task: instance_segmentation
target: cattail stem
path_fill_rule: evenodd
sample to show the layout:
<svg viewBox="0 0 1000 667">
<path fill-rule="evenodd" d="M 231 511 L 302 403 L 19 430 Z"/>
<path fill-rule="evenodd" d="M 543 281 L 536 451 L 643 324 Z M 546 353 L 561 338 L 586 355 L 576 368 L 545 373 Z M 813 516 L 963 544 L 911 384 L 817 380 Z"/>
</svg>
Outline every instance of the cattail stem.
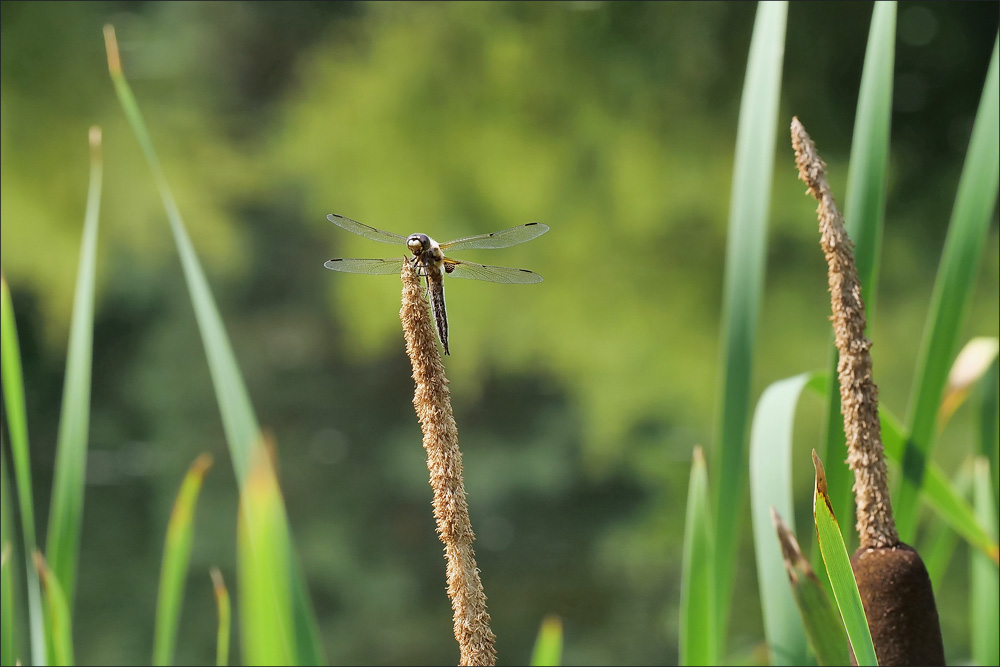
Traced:
<svg viewBox="0 0 1000 667">
<path fill-rule="evenodd" d="M 426 451 L 437 531 L 443 543 L 447 565 L 447 591 L 452 604 L 455 637 L 460 646 L 460 665 L 496 665 L 495 637 L 490 628 L 490 620 L 473 548 L 474 535 L 470 521 L 462 473 L 462 456 L 458 444 L 458 431 L 451 407 L 449 384 L 437 345 L 435 331 L 429 313 L 426 291 L 409 262 L 402 262 L 402 305 L 400 313 L 408 355 L 411 361 L 415 390 L 413 402 L 423 433 L 423 445 Z"/>
</svg>

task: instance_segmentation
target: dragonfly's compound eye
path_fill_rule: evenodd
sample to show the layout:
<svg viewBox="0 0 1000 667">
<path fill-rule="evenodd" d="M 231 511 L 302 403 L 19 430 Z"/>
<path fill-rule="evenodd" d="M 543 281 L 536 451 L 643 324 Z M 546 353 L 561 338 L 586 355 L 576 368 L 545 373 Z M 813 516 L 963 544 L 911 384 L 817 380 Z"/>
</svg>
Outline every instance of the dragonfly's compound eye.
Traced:
<svg viewBox="0 0 1000 667">
<path fill-rule="evenodd" d="M 429 246 L 429 240 L 427 236 L 422 234 L 414 234 L 407 238 L 407 247 L 415 254 L 422 252 Z"/>
</svg>

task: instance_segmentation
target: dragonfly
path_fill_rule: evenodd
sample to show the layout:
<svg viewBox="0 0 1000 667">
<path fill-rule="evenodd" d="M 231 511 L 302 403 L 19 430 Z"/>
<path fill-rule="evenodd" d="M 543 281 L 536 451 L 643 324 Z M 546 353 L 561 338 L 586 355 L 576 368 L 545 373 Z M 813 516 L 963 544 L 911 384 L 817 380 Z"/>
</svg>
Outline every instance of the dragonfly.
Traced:
<svg viewBox="0 0 1000 667">
<path fill-rule="evenodd" d="M 443 286 L 443 275 L 506 284 L 524 284 L 537 283 L 543 280 L 539 274 L 523 269 L 478 264 L 448 257 L 443 251 L 505 248 L 535 239 L 548 231 L 549 227 L 541 223 L 529 223 L 500 231 L 460 238 L 444 243 L 439 243 L 426 234 L 418 233 L 404 236 L 372 227 L 336 214 L 328 214 L 327 219 L 346 230 L 371 240 L 396 245 L 403 245 L 413 256 L 408 260 L 426 280 L 437 332 L 445 354 L 449 355 L 449 332 Z M 400 258 L 388 259 L 351 259 L 339 258 L 326 261 L 325 268 L 343 272 L 376 275 L 398 274 L 402 266 Z"/>
</svg>

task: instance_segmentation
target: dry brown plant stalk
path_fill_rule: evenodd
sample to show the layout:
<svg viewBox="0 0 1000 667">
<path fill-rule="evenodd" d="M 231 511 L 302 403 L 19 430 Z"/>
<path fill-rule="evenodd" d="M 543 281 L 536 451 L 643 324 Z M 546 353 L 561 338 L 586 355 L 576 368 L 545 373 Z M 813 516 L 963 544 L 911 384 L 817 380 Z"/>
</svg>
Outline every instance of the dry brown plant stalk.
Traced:
<svg viewBox="0 0 1000 667">
<path fill-rule="evenodd" d="M 841 403 L 848 453 L 847 463 L 856 476 L 853 489 L 856 497 L 857 528 L 862 548 L 895 546 L 899 541 L 891 509 L 878 409 L 878 389 L 872 378 L 871 343 L 865 336 L 866 319 L 852 243 L 846 231 L 843 217 L 836 204 L 826 179 L 825 164 L 819 156 L 813 143 L 798 119 L 794 118 L 791 125 L 792 137 L 800 179 L 808 185 L 810 194 L 819 201 L 817 212 L 821 237 L 821 246 L 827 260 L 835 343 L 839 353 L 838 372 L 840 384 Z"/>
<path fill-rule="evenodd" d="M 474 536 L 470 520 L 463 479 L 462 455 L 458 445 L 458 432 L 451 405 L 449 384 L 437 345 L 435 330 L 429 314 L 426 291 L 410 262 L 403 262 L 402 277 L 402 304 L 400 312 L 407 352 L 411 362 L 415 387 L 413 403 L 422 429 L 433 496 L 433 505 L 438 534 L 443 543 L 447 565 L 447 592 L 453 607 L 454 634 L 460 646 L 460 665 L 496 665 L 495 636 L 491 630 L 486 598 L 481 582 L 473 548 Z"/>
</svg>

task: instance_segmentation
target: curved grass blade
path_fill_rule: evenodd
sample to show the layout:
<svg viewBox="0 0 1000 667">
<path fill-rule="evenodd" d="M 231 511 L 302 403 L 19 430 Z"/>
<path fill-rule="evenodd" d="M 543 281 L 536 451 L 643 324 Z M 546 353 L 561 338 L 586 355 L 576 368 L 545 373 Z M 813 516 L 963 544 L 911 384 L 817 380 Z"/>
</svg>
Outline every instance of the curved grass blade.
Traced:
<svg viewBox="0 0 1000 667">
<path fill-rule="evenodd" d="M 906 542 L 912 541 L 915 530 L 919 494 L 936 433 L 936 418 L 949 367 L 955 354 L 980 260 L 986 246 L 986 237 L 996 202 L 1000 175 L 1000 64 L 998 60 L 999 38 L 995 44 L 958 189 L 934 290 L 909 406 L 909 438 L 904 456 L 902 485 L 893 504 L 900 539 Z"/>
<path fill-rule="evenodd" d="M 997 634 L 1000 623 L 1000 577 L 996 564 L 980 552 L 972 551 L 970 555 L 970 628 L 973 664 L 992 665 L 1000 663 L 1000 650 Z M 975 508 L 979 519 L 991 528 L 993 537 L 997 538 L 997 512 L 993 494 L 989 462 L 985 457 L 979 456 L 974 462 L 973 483 Z"/>
<path fill-rule="evenodd" d="M 9 288 L 5 278 L 0 274 L 0 367 L 14 472 L 21 522 L 25 564 L 25 576 L 27 589 L 28 619 L 32 664 L 47 665 L 47 640 L 40 584 L 37 573 L 31 559 L 37 547 L 36 539 L 30 457 L 22 371 L 16 326 Z"/>
<path fill-rule="evenodd" d="M 754 414 L 750 440 L 750 479 L 751 513 L 758 579 L 765 634 L 771 654 L 770 665 L 797 665 L 808 664 L 807 640 L 801 615 L 790 587 L 781 549 L 773 531 L 772 511 L 792 521 L 794 516 L 791 467 L 792 455 L 792 428 L 799 397 L 813 374 L 806 373 L 771 384 L 762 394 Z M 789 532 L 794 533 L 794 523 L 789 526 Z"/>
<path fill-rule="evenodd" d="M 73 665 L 72 623 L 69 603 L 57 578 L 47 565 L 45 559 L 37 550 L 34 554 L 34 564 L 39 574 L 44 589 L 46 603 L 45 608 L 51 646 L 51 652 L 52 664 L 56 666 Z"/>
<path fill-rule="evenodd" d="M 787 8 L 787 2 L 758 3 L 740 108 L 729 214 L 723 306 L 723 335 L 721 339 L 720 387 L 722 392 L 715 431 L 716 461 L 713 472 L 715 514 L 715 609 L 719 616 L 716 628 L 724 632 L 729 606 L 737 547 L 740 534 L 739 517 L 743 509 L 747 466 L 747 428 L 749 419 L 752 358 L 766 258 L 766 234 L 772 179 Z"/>
<path fill-rule="evenodd" d="M 717 626 L 718 617 L 715 608 L 715 577 L 713 569 L 713 536 L 706 465 L 701 447 L 695 447 L 688 492 L 683 553 L 680 607 L 679 665 L 708 665 L 719 664 L 718 655 L 721 643 Z"/>
<path fill-rule="evenodd" d="M 216 663 L 217 667 L 227 667 L 228 661 L 231 626 L 231 604 L 229 595 L 220 570 L 216 567 L 212 567 L 210 571 L 217 608 L 218 623 L 217 636 L 217 656 Z"/>
<path fill-rule="evenodd" d="M 153 653 L 153 665 L 172 665 L 178 625 L 183 601 L 184 588 L 187 578 L 193 532 L 193 519 L 204 476 L 212 465 L 212 456 L 202 453 L 190 467 L 182 483 L 169 520 L 163 555 L 156 614 Z"/>
<path fill-rule="evenodd" d="M 952 563 L 955 549 L 961 536 L 948 521 L 937 521 L 928 526 L 921 536 L 921 542 L 919 552 L 935 591 L 939 590 L 948 567 Z M 972 460 L 968 459 L 959 469 L 950 481 L 951 488 L 963 498 L 968 495 L 971 489 Z"/>
<path fill-rule="evenodd" d="M 829 502 L 823 465 L 813 449 L 813 460 L 816 471 L 816 481 L 814 501 L 814 517 L 819 545 L 823 560 L 845 628 L 859 666 L 873 666 L 878 664 L 865 613 L 840 529 Z"/>
<path fill-rule="evenodd" d="M 1000 339 L 993 337 L 978 337 L 972 339 L 962 348 L 950 370 L 947 381 L 944 396 L 939 407 L 937 419 L 939 430 L 943 429 L 953 414 L 965 401 L 979 381 L 995 364 L 1000 348 Z"/>
<path fill-rule="evenodd" d="M 68 348 L 62 406 L 59 425 L 47 543 L 47 561 L 65 596 L 70 612 L 73 606 L 84 498 L 84 489 L 88 440 L 93 342 L 94 301 L 97 241 L 102 175 L 100 148 L 101 135 L 99 128 L 90 128 L 91 156 L 90 181 Z"/>
<path fill-rule="evenodd" d="M 561 617 L 554 615 L 548 615 L 542 621 L 532 654 L 530 665 L 534 667 L 557 667 L 561 665 L 563 641 L 563 629 Z"/>
<path fill-rule="evenodd" d="M 145 157 L 162 200 L 178 251 L 205 350 L 230 453 L 237 479 L 241 487 L 245 484 L 252 451 L 261 438 L 261 431 L 220 314 L 208 283 L 187 232 L 136 101 L 123 74 L 113 27 L 109 25 L 104 30 L 110 75 L 122 107 Z M 291 589 L 295 612 L 295 635 L 299 659 L 305 664 L 319 664 L 324 662 L 315 618 L 287 527 L 280 533 L 286 537 L 288 576 L 280 580 Z"/>
<path fill-rule="evenodd" d="M 937 464 L 932 463 L 927 466 L 922 491 L 922 496 L 930 507 L 970 544 L 984 553 L 995 562 L 999 560 L 997 540 L 991 538 L 989 532 L 977 518 L 972 507 L 950 481 Z M 906 437 L 903 427 L 897 418 L 885 409 L 880 409 L 879 414 L 882 427 L 882 436 L 884 449 L 888 459 L 900 464 L 904 456 Z"/>
<path fill-rule="evenodd" d="M 849 657 L 843 624 L 836 607 L 831 600 L 826 589 L 803 554 L 790 528 L 772 507 L 771 518 L 780 543 L 788 580 L 799 611 L 807 638 L 818 665 L 848 665 Z M 783 660 L 782 664 L 809 664 L 808 656 L 802 662 L 793 663 L 776 648 L 771 651 Z M 773 658 L 771 664 L 779 664 Z"/>
<path fill-rule="evenodd" d="M 884 221 L 893 80 L 896 2 L 875 2 L 873 11 L 859 93 L 848 173 L 844 214 L 847 231 L 854 244 L 854 254 L 865 303 L 868 331 L 872 329 L 877 292 L 878 265 Z M 831 383 L 827 391 L 827 408 L 824 451 L 824 458 L 831 463 L 827 479 L 830 496 L 837 515 L 844 517 L 851 516 L 854 510 L 853 475 L 845 463 L 846 449 L 838 383 Z M 836 376 L 838 355 L 832 345 L 830 376 Z M 843 522 L 845 542 L 851 532 L 851 522 Z"/>
<path fill-rule="evenodd" d="M 253 455 L 252 466 L 241 496 L 237 546 L 242 655 L 244 663 L 258 665 L 297 664 L 291 590 L 288 584 L 289 573 L 287 524 L 284 519 L 284 507 L 267 449 L 259 445 Z"/>
</svg>

